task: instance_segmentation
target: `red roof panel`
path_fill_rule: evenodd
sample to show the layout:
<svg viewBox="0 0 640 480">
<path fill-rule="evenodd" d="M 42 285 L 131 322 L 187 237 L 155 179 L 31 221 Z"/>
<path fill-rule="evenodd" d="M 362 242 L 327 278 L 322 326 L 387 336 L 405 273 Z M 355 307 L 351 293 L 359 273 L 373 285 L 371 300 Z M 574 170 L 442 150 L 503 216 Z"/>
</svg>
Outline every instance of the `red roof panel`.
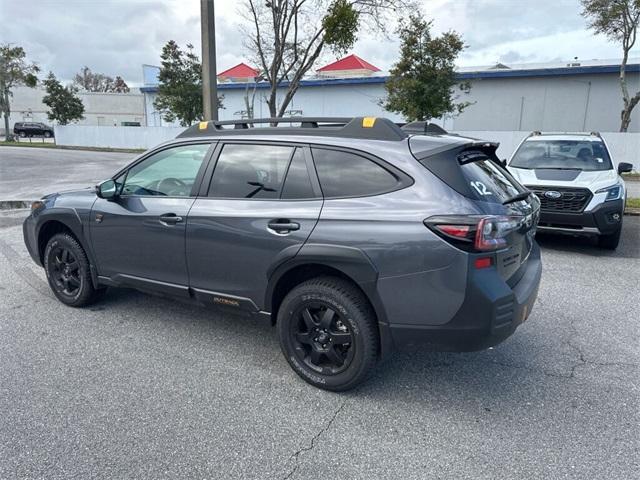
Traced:
<svg viewBox="0 0 640 480">
<path fill-rule="evenodd" d="M 218 74 L 219 77 L 244 78 L 253 78 L 259 75 L 259 71 L 243 63 L 241 63 L 224 71 Z"/>
<path fill-rule="evenodd" d="M 316 71 L 323 72 L 330 71 L 353 70 L 358 70 L 365 69 L 373 71 L 380 71 L 380 69 L 371 64 L 354 54 L 350 55 L 330 64 L 324 66 Z"/>
</svg>

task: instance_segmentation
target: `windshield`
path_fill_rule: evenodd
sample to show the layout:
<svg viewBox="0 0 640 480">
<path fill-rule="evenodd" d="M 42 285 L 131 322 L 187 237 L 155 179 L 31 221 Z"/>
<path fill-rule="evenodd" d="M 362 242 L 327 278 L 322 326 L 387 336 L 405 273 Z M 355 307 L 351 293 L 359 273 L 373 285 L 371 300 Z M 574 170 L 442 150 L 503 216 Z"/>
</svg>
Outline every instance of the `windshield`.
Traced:
<svg viewBox="0 0 640 480">
<path fill-rule="evenodd" d="M 612 169 L 611 162 L 604 144 L 601 140 L 536 140 L 523 142 L 510 163 L 511 167 L 530 169 L 570 169 L 588 171 L 596 171 Z"/>
</svg>

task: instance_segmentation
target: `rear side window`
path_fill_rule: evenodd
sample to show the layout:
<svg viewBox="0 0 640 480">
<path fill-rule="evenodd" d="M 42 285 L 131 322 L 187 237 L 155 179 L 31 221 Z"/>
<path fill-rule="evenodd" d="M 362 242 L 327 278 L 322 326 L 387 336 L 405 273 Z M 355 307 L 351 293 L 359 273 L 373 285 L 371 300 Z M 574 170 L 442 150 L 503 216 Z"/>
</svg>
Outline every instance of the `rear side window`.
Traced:
<svg viewBox="0 0 640 480">
<path fill-rule="evenodd" d="M 483 150 L 467 149 L 463 147 L 449 150 L 419 159 L 419 162 L 453 189 L 468 197 L 482 201 L 493 203 L 501 203 L 525 190 L 513 177 L 510 173 L 496 163 Z"/>
<path fill-rule="evenodd" d="M 313 148 L 312 152 L 315 165 L 324 197 L 328 198 L 345 197 L 370 196 L 389 192 L 400 188 L 402 184 L 398 176 L 376 163 L 362 156 L 348 152 L 333 150 Z"/>
<path fill-rule="evenodd" d="M 485 155 L 484 159 L 475 160 L 471 162 L 462 164 L 460 168 L 470 187 L 473 195 L 476 199 L 491 202 L 501 203 L 517 194 L 521 191 L 516 187 L 516 182 L 506 170 L 499 167 Z"/>
<path fill-rule="evenodd" d="M 289 146 L 267 145 L 225 144 L 218 158 L 208 195 L 212 197 L 225 198 L 249 198 L 276 199 L 280 198 L 284 180 L 294 148 Z"/>
</svg>

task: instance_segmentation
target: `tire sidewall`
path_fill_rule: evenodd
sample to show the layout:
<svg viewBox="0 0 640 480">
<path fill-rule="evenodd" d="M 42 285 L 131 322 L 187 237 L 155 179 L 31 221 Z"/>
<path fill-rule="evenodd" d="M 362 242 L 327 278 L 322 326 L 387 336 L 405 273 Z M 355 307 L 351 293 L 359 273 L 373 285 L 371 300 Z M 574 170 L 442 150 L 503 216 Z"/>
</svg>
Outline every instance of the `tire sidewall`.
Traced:
<svg viewBox="0 0 640 480">
<path fill-rule="evenodd" d="M 329 289 L 323 289 L 303 286 L 292 291 L 284 300 L 279 310 L 277 322 L 281 347 L 288 362 L 291 366 L 305 381 L 321 388 L 332 390 L 341 390 L 350 388 L 350 384 L 358 381 L 366 362 L 365 359 L 367 346 L 362 331 L 366 321 L 359 310 L 347 299 L 341 298 Z M 351 348 L 355 348 L 354 356 L 348 368 L 344 371 L 334 375 L 323 375 L 315 371 L 296 356 L 292 338 L 290 334 L 291 324 L 295 320 L 294 314 L 310 302 L 319 302 L 325 304 L 342 315 L 342 319 L 352 333 L 354 340 Z"/>
<path fill-rule="evenodd" d="M 71 241 L 64 235 L 55 235 L 48 243 L 45 250 L 43 262 L 46 276 L 51 289 L 58 300 L 65 304 L 73 306 L 82 302 L 87 294 L 87 271 L 88 265 L 84 252 L 76 243 Z M 50 271 L 50 257 L 53 251 L 59 247 L 63 247 L 73 251 L 75 257 L 79 265 L 79 276 L 81 284 L 76 295 L 72 297 L 59 292 L 58 287 Z"/>
</svg>

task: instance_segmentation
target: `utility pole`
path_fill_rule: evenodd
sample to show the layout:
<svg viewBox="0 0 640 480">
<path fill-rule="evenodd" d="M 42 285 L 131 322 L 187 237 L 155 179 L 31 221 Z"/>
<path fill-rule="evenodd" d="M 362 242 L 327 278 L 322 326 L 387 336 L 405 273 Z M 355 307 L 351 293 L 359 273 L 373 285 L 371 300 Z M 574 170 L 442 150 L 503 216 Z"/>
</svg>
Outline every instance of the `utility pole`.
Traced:
<svg viewBox="0 0 640 480">
<path fill-rule="evenodd" d="M 202 63 L 203 103 L 204 119 L 218 121 L 218 110 L 216 58 L 214 0 L 201 0 L 201 23 Z"/>
</svg>

